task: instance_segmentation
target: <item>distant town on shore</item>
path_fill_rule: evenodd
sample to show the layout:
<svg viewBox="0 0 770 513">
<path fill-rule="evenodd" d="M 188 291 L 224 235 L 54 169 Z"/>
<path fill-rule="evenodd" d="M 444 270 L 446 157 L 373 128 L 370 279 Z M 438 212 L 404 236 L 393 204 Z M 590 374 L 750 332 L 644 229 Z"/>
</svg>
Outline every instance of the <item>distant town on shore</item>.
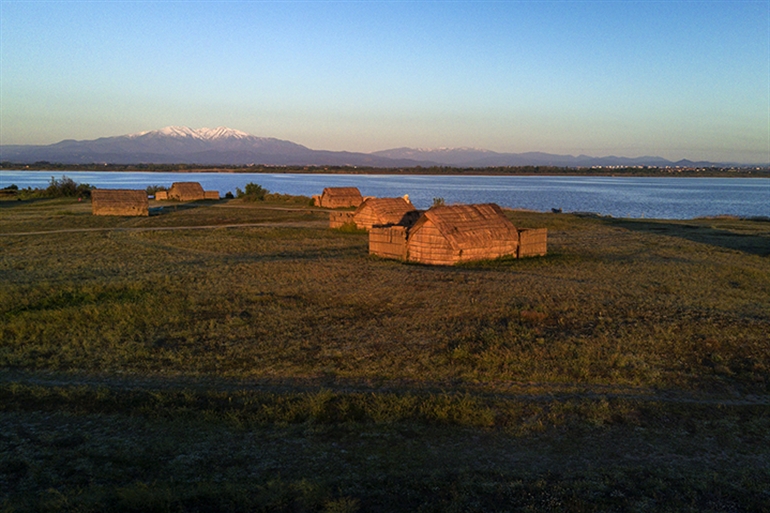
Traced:
<svg viewBox="0 0 770 513">
<path fill-rule="evenodd" d="M 237 165 L 153 164 L 66 164 L 41 161 L 33 163 L 0 162 L 0 170 L 130 172 L 178 172 L 183 173 L 200 172 L 223 173 L 291 173 L 324 174 L 376 174 L 435 175 L 500 175 L 523 176 L 645 176 L 658 177 L 665 176 L 688 177 L 741 177 L 770 178 L 770 166 L 691 167 L 679 166 L 602 166 L 580 167 L 536 166 L 506 166 L 475 168 L 471 167 L 464 168 L 451 166 L 422 166 L 391 168 L 356 166 L 300 166 L 278 165 Z"/>
</svg>

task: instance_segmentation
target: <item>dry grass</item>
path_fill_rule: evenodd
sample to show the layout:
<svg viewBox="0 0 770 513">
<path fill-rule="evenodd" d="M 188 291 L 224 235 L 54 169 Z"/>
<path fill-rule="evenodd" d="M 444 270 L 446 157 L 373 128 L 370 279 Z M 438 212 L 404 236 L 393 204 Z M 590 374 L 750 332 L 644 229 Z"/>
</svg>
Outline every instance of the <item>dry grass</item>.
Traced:
<svg viewBox="0 0 770 513">
<path fill-rule="evenodd" d="M 261 511 L 512 510 L 760 510 L 766 499 L 770 366 L 770 232 L 767 223 L 718 218 L 680 222 L 622 220 L 511 212 L 514 225 L 549 228 L 549 255 L 543 258 L 495 260 L 448 268 L 406 264 L 367 256 L 367 234 L 327 229 L 327 214 L 312 208 L 235 201 L 165 208 L 146 219 L 91 217 L 90 206 L 62 200 L 0 203 L 0 340 L 1 391 L 0 489 L 20 491 L 0 496 L 0 505 L 18 510 L 225 510 Z"/>
</svg>

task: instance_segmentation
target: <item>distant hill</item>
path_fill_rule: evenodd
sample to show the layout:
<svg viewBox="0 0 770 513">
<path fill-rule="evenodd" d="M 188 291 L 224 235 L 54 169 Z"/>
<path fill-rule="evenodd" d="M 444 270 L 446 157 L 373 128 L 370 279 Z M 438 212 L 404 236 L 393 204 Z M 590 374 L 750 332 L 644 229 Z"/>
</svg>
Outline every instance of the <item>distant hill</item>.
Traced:
<svg viewBox="0 0 770 513">
<path fill-rule="evenodd" d="M 578 167 L 605 166 L 681 166 L 685 167 L 696 166 L 711 166 L 716 164 L 704 161 L 700 162 L 695 162 L 684 160 L 673 162 L 660 157 L 649 156 L 632 158 L 611 156 L 601 157 L 561 155 L 538 152 L 514 153 L 500 153 L 488 150 L 473 148 L 451 148 L 429 149 L 398 148 L 395 149 L 373 152 L 372 155 L 394 159 L 408 159 L 424 163 L 440 162 L 447 165 L 462 167 L 535 166 Z"/>
<path fill-rule="evenodd" d="M 166 164 L 241 165 L 256 164 L 286 166 L 316 166 L 320 165 L 394 168 L 398 167 L 433 166 L 470 167 L 541 166 L 574 167 L 609 166 L 706 166 L 719 165 L 709 162 L 671 161 L 658 157 L 602 157 L 559 155 L 538 152 L 518 153 L 502 153 L 476 148 L 454 148 L 422 149 L 400 148 L 368 153 L 314 150 L 290 141 L 256 136 L 226 127 L 193 129 L 186 127 L 171 126 L 158 130 L 82 141 L 66 140 L 50 145 L 0 145 L 0 160 L 19 163 L 49 162 L 67 164 L 109 163 L 114 164 Z"/>
</svg>

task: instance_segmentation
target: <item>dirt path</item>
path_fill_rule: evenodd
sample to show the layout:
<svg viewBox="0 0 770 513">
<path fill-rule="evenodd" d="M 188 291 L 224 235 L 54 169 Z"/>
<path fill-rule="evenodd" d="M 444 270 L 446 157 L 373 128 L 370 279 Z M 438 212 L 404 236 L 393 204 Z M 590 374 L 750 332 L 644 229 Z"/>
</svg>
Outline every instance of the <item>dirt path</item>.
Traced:
<svg viewBox="0 0 770 513">
<path fill-rule="evenodd" d="M 42 231 L 20 232 L 0 233 L 0 237 L 25 236 L 31 236 L 70 233 L 107 232 L 143 232 L 160 231 L 193 230 L 225 229 L 238 228 L 259 227 L 282 228 L 286 227 L 307 228 L 321 228 L 328 227 L 328 221 L 322 221 L 287 222 L 269 222 L 229 224 L 194 226 L 141 227 L 116 227 L 94 228 L 78 228 Z"/>
<path fill-rule="evenodd" d="M 14 370 L 0 370 L 0 383 L 15 383 L 45 387 L 77 387 L 104 388 L 121 391 L 175 391 L 222 392 L 257 391 L 275 393 L 312 393 L 324 390 L 339 393 L 381 393 L 425 395 L 430 394 L 467 394 L 482 397 L 540 402 L 561 401 L 573 399 L 621 399 L 678 404 L 749 406 L 770 405 L 770 395 L 748 394 L 733 392 L 710 393 L 679 390 L 662 390 L 638 387 L 586 384 L 563 384 L 500 382 L 479 385 L 469 384 L 395 381 L 382 382 L 360 379 L 322 378 L 292 378 L 230 379 L 213 376 L 127 376 L 80 374 L 64 374 L 48 372 L 30 372 Z"/>
</svg>

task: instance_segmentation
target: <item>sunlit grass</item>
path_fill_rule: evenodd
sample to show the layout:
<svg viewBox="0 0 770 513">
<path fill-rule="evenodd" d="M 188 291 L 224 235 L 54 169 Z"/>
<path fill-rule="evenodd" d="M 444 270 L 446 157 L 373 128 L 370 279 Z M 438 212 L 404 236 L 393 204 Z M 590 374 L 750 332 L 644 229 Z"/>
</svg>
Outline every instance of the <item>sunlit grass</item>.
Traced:
<svg viewBox="0 0 770 513">
<path fill-rule="evenodd" d="M 91 217 L 89 206 L 70 199 L 0 204 L 0 450 L 0 490 L 0 505 L 21 511 L 196 510 L 193 505 L 209 499 L 214 510 L 250 511 L 388 511 L 388 488 L 403 498 L 396 511 L 495 510 L 495 497 L 510 509 L 593 509 L 683 510 L 758 509 L 767 477 L 767 395 L 770 376 L 770 234 L 768 223 L 727 219 L 640 221 L 517 212 L 509 214 L 517 226 L 549 228 L 549 252 L 546 257 L 478 262 L 455 267 L 412 265 L 368 256 L 366 234 L 328 229 L 325 212 L 292 203 L 223 201 L 190 206 L 165 204 L 150 218 Z M 277 450 L 262 448 L 261 440 L 277 444 Z"/>
<path fill-rule="evenodd" d="M 195 208 L 141 221 L 160 224 L 170 218 L 194 227 L 204 213 L 235 212 L 236 218 L 225 217 L 227 222 L 278 217 L 280 227 L 125 232 L 119 231 L 4 237 L 0 312 L 3 318 L 0 363 L 9 367 L 228 375 L 242 377 L 334 375 L 338 377 L 428 381 L 462 380 L 493 385 L 499 381 L 567 382 L 665 387 L 698 386 L 729 380 L 750 387 L 764 384 L 767 370 L 767 295 L 770 285 L 765 258 L 647 232 L 629 231 L 596 219 L 570 219 L 576 229 L 552 230 L 548 257 L 478 263 L 450 269 L 405 264 L 367 257 L 366 235 L 306 227 L 302 213 L 219 205 Z M 529 215 L 528 224 L 565 223 L 564 216 Z"/>
</svg>

